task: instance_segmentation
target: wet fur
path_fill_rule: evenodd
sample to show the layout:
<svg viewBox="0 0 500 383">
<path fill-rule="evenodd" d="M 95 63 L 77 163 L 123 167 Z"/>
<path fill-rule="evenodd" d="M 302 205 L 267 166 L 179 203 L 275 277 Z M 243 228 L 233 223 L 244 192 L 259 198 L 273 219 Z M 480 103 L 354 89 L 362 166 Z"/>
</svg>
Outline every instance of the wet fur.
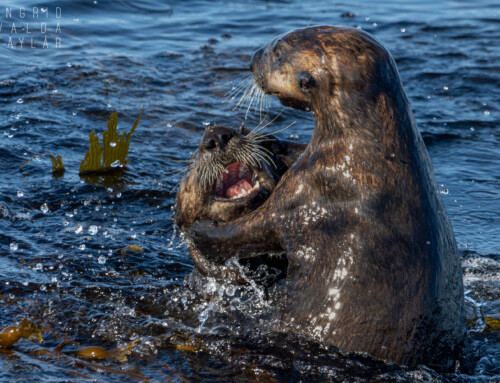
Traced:
<svg viewBox="0 0 500 383">
<path fill-rule="evenodd" d="M 194 221 L 201 219 L 210 219 L 216 222 L 227 222 L 247 214 L 259 207 L 272 192 L 283 173 L 298 159 L 305 149 L 306 145 L 298 143 L 277 140 L 273 135 L 256 134 L 241 126 L 238 132 L 232 131 L 234 135 L 226 147 L 222 150 L 207 151 L 203 146 L 203 138 L 188 167 L 188 171 L 181 181 L 176 198 L 174 211 L 175 223 L 182 232 L 187 232 Z M 249 201 L 217 201 L 212 194 L 212 184 L 227 164 L 240 161 L 251 165 L 263 189 L 259 195 Z M 188 235 L 186 239 L 192 258 L 199 273 L 221 278 L 220 272 L 211 259 L 206 257 L 193 244 Z M 252 139 L 254 144 L 249 144 Z"/>
<path fill-rule="evenodd" d="M 245 257 L 266 252 L 286 252 L 289 265 L 282 317 L 289 331 L 297 331 L 348 351 L 362 351 L 379 358 L 413 366 L 423 363 L 443 369 L 451 368 L 464 338 L 463 289 L 461 270 L 454 235 L 438 190 L 429 158 L 416 124 L 392 57 L 372 36 L 355 29 L 323 26 L 303 29 L 280 36 L 255 54 L 252 65 L 256 82 L 266 91 L 277 96 L 282 102 L 315 113 L 315 126 L 310 143 L 304 153 L 283 176 L 270 197 L 257 209 L 228 223 L 200 222 L 192 226 L 190 236 L 199 251 L 214 262 L 223 263 L 228 253 Z"/>
</svg>

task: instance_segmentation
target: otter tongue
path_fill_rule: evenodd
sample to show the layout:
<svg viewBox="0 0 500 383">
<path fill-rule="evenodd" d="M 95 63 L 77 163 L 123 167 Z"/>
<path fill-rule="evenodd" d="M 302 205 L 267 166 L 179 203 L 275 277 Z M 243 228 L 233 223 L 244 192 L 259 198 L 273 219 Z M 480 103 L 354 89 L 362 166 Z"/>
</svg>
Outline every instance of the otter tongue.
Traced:
<svg viewBox="0 0 500 383">
<path fill-rule="evenodd" d="M 226 195 L 227 198 L 236 198 L 241 197 L 249 193 L 247 192 L 253 189 L 250 183 L 245 179 L 242 179 L 239 181 L 234 185 L 228 188 Z"/>
</svg>

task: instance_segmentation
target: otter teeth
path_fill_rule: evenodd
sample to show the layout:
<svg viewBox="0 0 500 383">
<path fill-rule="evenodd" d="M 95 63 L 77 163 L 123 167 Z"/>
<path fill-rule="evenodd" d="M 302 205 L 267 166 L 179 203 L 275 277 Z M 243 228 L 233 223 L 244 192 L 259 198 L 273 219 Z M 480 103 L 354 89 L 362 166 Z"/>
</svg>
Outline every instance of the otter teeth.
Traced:
<svg viewBox="0 0 500 383">
<path fill-rule="evenodd" d="M 253 188 L 247 191 L 248 190 L 241 190 L 241 192 L 236 195 L 232 196 L 231 199 L 236 199 L 245 197 L 254 192 L 260 189 L 260 183 L 257 181 Z"/>
</svg>

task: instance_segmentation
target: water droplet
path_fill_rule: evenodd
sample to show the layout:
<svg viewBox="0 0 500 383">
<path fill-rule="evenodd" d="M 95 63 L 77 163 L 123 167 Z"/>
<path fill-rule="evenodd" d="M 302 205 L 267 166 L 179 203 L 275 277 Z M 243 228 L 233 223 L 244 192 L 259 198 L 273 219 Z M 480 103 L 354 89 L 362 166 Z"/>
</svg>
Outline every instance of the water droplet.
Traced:
<svg viewBox="0 0 500 383">
<path fill-rule="evenodd" d="M 121 164 L 120 160 L 118 160 L 114 161 L 112 164 L 111 162 L 111 167 L 115 168 L 121 166 Z"/>
<path fill-rule="evenodd" d="M 85 251 L 86 245 L 85 244 L 81 244 L 79 247 L 79 249 L 83 251 L 84 249 Z"/>
<path fill-rule="evenodd" d="M 109 108 L 113 107 L 112 106 L 112 104 L 108 103 L 107 106 Z"/>
<path fill-rule="evenodd" d="M 171 123 L 167 123 L 167 128 L 171 128 L 173 125 Z"/>
<path fill-rule="evenodd" d="M 470 127 L 471 132 L 472 131 L 475 131 L 475 128 L 474 127 Z"/>
<path fill-rule="evenodd" d="M 47 8 L 43 8 L 43 6 L 40 10 L 42 11 L 40 12 L 47 12 Z"/>
<path fill-rule="evenodd" d="M 446 188 L 443 188 L 441 191 L 441 194 L 445 194 L 446 196 L 449 192 L 450 191 Z"/>
<path fill-rule="evenodd" d="M 23 191 L 19 191 L 21 190 L 17 191 L 17 196 L 20 198 L 24 196 L 24 195 Z"/>
<path fill-rule="evenodd" d="M 38 263 L 38 265 L 37 263 L 33 269 L 35 271 L 40 271 L 44 268 L 43 267 L 41 263 Z"/>
<path fill-rule="evenodd" d="M 16 251 L 18 248 L 18 243 L 14 242 L 12 242 L 11 244 L 10 242 L 10 247 L 11 251 Z"/>
<path fill-rule="evenodd" d="M 375 22 L 372 24 L 374 27 L 377 27 L 378 24 Z"/>
<path fill-rule="evenodd" d="M 401 33 L 405 33 L 406 31 L 406 30 L 404 27 L 400 29 Z"/>
<path fill-rule="evenodd" d="M 49 212 L 49 208 L 47 204 L 48 203 L 45 203 L 41 205 L 40 209 L 43 214 L 47 214 Z"/>
<path fill-rule="evenodd" d="M 72 19 L 76 22 L 78 22 L 79 19 L 77 18 Z"/>
<path fill-rule="evenodd" d="M 103 264 L 105 264 L 107 260 L 105 256 L 102 255 L 98 257 L 98 263 L 102 265 Z"/>
<path fill-rule="evenodd" d="M 117 143 L 116 145 L 116 142 L 111 142 L 110 145 L 112 147 L 116 147 Z"/>
<path fill-rule="evenodd" d="M 57 283 L 58 281 L 57 277 L 52 277 L 51 282 L 53 283 Z"/>
<path fill-rule="evenodd" d="M 76 233 L 74 234 L 81 234 L 83 232 L 83 228 L 82 225 L 79 224 L 76 228 L 74 232 Z"/>
<path fill-rule="evenodd" d="M 25 281 L 21 283 L 25 286 L 28 286 L 28 281 Z"/>
<path fill-rule="evenodd" d="M 56 89 L 55 89 L 51 92 L 56 93 L 59 91 Z"/>
<path fill-rule="evenodd" d="M 120 198 L 122 195 L 121 191 L 120 193 L 119 191 L 116 195 L 117 198 Z"/>
<path fill-rule="evenodd" d="M 41 285 L 40 287 L 40 291 L 46 291 L 46 286 L 45 285 Z"/>
<path fill-rule="evenodd" d="M 368 21 L 370 20 L 370 17 L 365 17 L 365 20 Z"/>
<path fill-rule="evenodd" d="M 443 89 L 446 91 L 448 91 L 449 87 L 447 86 L 443 86 Z"/>
<path fill-rule="evenodd" d="M 202 124 L 205 126 L 209 126 L 210 124 L 211 123 L 207 121 L 203 121 Z"/>
<path fill-rule="evenodd" d="M 490 115 L 490 111 L 484 111 L 484 115 Z"/>
<path fill-rule="evenodd" d="M 430 245 L 432 243 L 430 241 L 426 241 L 427 245 Z"/>
<path fill-rule="evenodd" d="M 76 112 L 72 112 L 72 114 L 74 117 L 77 113 Z"/>
<path fill-rule="evenodd" d="M 24 103 L 24 100 L 21 98 L 20 97 L 17 101 L 18 104 L 20 104 Z"/>
<path fill-rule="evenodd" d="M 98 230 L 98 227 L 95 225 L 91 225 L 88 230 L 88 232 L 90 235 L 94 235 L 97 234 Z"/>
<path fill-rule="evenodd" d="M 229 285 L 228 287 L 227 285 L 226 292 L 227 296 L 231 296 L 230 297 L 234 296 L 235 292 L 235 286 L 233 285 Z"/>
</svg>

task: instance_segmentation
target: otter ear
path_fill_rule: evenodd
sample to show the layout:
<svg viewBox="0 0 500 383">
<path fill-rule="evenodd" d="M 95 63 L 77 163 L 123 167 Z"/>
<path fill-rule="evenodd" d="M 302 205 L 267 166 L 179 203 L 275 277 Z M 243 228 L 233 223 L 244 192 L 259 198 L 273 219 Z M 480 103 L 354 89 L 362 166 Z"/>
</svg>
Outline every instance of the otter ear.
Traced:
<svg viewBox="0 0 500 383">
<path fill-rule="evenodd" d="M 306 71 L 303 71 L 299 73 L 297 77 L 298 79 L 299 86 L 303 91 L 307 91 L 311 89 L 312 87 L 316 86 L 316 82 L 314 78 L 311 73 Z"/>
</svg>

